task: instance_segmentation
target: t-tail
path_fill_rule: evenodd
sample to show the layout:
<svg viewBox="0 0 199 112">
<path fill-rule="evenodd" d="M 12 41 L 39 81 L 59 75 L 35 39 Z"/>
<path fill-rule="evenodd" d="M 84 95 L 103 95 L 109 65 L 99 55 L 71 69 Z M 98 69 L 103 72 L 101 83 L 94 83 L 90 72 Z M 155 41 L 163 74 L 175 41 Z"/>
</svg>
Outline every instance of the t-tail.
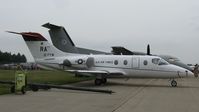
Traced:
<svg viewBox="0 0 199 112">
<path fill-rule="evenodd" d="M 74 54 L 63 52 L 58 49 L 49 43 L 46 38 L 44 38 L 41 34 L 32 32 L 22 32 L 20 33 L 8 31 L 10 33 L 12 33 L 22 35 L 22 36 L 30 51 L 36 62 L 40 62 L 46 60 L 50 60 L 54 58 L 63 57 L 71 55 L 75 55 Z"/>
<path fill-rule="evenodd" d="M 55 25 L 49 23 L 45 23 L 47 24 L 41 25 L 44 27 L 50 29 L 49 32 L 53 45 L 60 50 L 65 52 L 78 53 L 78 49 L 76 49 L 75 45 L 69 35 L 66 31 L 64 27 Z"/>
<path fill-rule="evenodd" d="M 89 49 L 77 47 L 75 45 L 71 38 L 63 26 L 58 26 L 53 24 L 47 23 L 43 25 L 42 26 L 49 29 L 49 32 L 53 45 L 60 50 L 66 52 L 72 53 L 87 54 L 111 54 L 109 53 L 100 51 Z"/>
</svg>

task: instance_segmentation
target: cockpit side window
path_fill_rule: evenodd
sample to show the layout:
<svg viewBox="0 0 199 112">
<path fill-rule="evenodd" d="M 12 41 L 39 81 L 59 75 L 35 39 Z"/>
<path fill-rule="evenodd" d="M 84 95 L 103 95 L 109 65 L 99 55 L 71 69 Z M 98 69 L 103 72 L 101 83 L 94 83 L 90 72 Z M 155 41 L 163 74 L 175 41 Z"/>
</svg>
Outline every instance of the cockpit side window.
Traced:
<svg viewBox="0 0 199 112">
<path fill-rule="evenodd" d="M 152 61 L 153 64 L 159 64 L 160 59 L 158 58 L 153 58 Z"/>
<path fill-rule="evenodd" d="M 170 64 L 166 61 L 162 59 L 160 60 L 158 65 L 167 65 Z"/>
<path fill-rule="evenodd" d="M 169 61 L 174 62 L 181 61 L 177 58 L 169 58 Z"/>
<path fill-rule="evenodd" d="M 163 59 L 155 58 L 152 59 L 152 63 L 153 63 L 157 65 L 168 65 L 169 63 Z"/>
</svg>

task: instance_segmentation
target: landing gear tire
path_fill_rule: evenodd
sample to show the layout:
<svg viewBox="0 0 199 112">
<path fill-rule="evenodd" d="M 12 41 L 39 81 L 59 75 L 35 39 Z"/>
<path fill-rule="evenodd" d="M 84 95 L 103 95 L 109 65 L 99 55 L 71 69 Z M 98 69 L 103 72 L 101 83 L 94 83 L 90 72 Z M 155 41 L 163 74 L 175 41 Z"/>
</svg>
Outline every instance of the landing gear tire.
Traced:
<svg viewBox="0 0 199 112">
<path fill-rule="evenodd" d="M 26 89 L 24 85 L 21 90 L 22 94 L 25 94 L 26 93 Z"/>
<path fill-rule="evenodd" d="M 107 83 L 107 79 L 106 78 L 102 78 L 104 79 L 101 79 L 103 84 Z"/>
<path fill-rule="evenodd" d="M 40 89 L 36 86 L 32 86 L 31 89 L 33 92 L 36 92 Z"/>
<path fill-rule="evenodd" d="M 171 81 L 171 86 L 174 87 L 176 87 L 177 86 L 177 82 L 174 80 Z"/>
<path fill-rule="evenodd" d="M 11 93 L 15 93 L 15 86 L 11 86 L 10 91 Z"/>
<path fill-rule="evenodd" d="M 102 79 L 95 79 L 95 85 L 99 86 L 100 85 L 102 84 Z"/>
</svg>

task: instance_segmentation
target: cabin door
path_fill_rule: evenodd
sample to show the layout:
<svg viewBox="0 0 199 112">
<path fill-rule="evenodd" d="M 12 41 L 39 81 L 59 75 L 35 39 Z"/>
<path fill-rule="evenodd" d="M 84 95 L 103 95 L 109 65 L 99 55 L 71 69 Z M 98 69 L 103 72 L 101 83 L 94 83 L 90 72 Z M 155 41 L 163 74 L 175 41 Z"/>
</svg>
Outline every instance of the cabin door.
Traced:
<svg viewBox="0 0 199 112">
<path fill-rule="evenodd" d="M 132 68 L 139 68 L 139 57 L 133 57 L 132 62 Z"/>
</svg>

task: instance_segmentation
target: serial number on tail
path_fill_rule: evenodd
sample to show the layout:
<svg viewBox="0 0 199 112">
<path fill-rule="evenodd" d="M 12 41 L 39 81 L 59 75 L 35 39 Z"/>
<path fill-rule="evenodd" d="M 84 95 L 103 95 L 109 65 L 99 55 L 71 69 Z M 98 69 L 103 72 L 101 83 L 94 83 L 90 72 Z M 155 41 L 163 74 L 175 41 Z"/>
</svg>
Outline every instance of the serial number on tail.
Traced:
<svg viewBox="0 0 199 112">
<path fill-rule="evenodd" d="M 53 57 L 54 55 L 54 53 L 44 53 L 44 57 Z"/>
</svg>

